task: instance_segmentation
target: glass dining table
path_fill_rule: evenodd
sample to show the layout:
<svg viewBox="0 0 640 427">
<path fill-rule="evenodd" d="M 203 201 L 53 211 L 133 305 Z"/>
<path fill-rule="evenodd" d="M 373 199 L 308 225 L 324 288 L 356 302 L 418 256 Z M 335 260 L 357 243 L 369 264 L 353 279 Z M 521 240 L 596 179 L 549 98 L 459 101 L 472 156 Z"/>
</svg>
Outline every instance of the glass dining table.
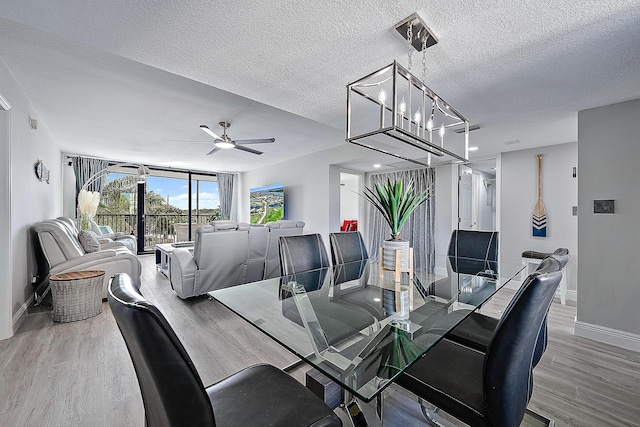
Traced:
<svg viewBox="0 0 640 427">
<path fill-rule="evenodd" d="M 523 266 L 519 264 L 491 263 L 481 260 L 435 255 L 429 271 L 402 272 L 399 281 L 393 271 L 382 269 L 376 261 L 366 260 L 288 275 L 210 292 L 210 296 L 227 307 L 306 362 L 343 387 L 347 395 L 368 402 L 377 397 L 400 374 L 495 293 L 510 282 L 516 287 Z"/>
</svg>

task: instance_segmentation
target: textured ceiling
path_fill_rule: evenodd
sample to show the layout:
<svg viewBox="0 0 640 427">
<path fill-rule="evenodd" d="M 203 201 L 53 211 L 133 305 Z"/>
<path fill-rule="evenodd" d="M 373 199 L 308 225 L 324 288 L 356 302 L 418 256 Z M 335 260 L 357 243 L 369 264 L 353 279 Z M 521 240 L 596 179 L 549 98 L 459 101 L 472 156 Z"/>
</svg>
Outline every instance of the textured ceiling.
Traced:
<svg viewBox="0 0 640 427">
<path fill-rule="evenodd" d="M 427 2 L 384 1 L 317 2 L 211 1 L 66 1 L 4 0 L 0 6 L 1 55 L 54 135 L 77 143 L 78 135 L 85 135 L 87 153 L 101 147 L 93 141 L 97 133 L 82 127 L 97 125 L 105 140 L 144 152 L 164 139 L 206 139 L 191 126 L 203 123 L 212 125 L 254 105 L 240 114 L 229 133 L 236 138 L 276 136 L 277 143 L 264 148 L 265 156 L 252 156 L 233 149 L 225 163 L 230 170 L 245 170 L 344 142 L 345 85 L 394 60 L 407 65 L 406 45 L 392 27 L 416 10 L 441 41 L 427 51 L 427 84 L 481 129 L 472 133 L 471 144 L 480 146 L 477 155 L 577 140 L 577 110 L 640 97 L 640 1 L 608 1 L 605 7 L 596 1 L 435 1 Z M 209 145 L 169 144 L 155 156 L 176 159 L 177 148 L 185 160 L 211 166 L 213 156 L 201 159 Z M 80 104 L 75 107 L 56 112 L 65 97 Z M 414 54 L 414 74 L 421 75 L 421 54 Z M 504 142 L 517 139 L 521 144 L 506 146 Z"/>
</svg>

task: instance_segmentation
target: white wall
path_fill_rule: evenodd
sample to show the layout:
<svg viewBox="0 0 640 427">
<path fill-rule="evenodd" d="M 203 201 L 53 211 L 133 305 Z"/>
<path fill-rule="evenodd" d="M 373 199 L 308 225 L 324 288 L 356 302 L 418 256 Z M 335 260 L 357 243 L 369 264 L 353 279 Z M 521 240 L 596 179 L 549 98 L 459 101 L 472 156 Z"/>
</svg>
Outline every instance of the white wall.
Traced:
<svg viewBox="0 0 640 427">
<path fill-rule="evenodd" d="M 0 61 L 0 86 L 2 96 L 11 104 L 10 117 L 10 152 L 11 180 L 9 192 L 11 197 L 9 246 L 11 268 L 11 283 L 0 283 L 0 286 L 11 286 L 11 308 L 12 322 L 19 322 L 29 300 L 33 294 L 33 288 L 30 282 L 31 275 L 37 273 L 34 252 L 34 242 L 31 228 L 36 222 L 60 215 L 62 199 L 61 168 L 61 152 L 46 131 L 46 123 L 39 122 L 38 130 L 29 129 L 29 117 L 39 117 L 4 63 Z M 38 181 L 34 172 L 34 165 L 40 158 L 50 170 L 50 184 Z"/>
<path fill-rule="evenodd" d="M 348 144 L 336 147 L 296 159 L 242 174 L 238 195 L 240 199 L 239 220 L 249 222 L 249 188 L 279 183 L 284 184 L 285 190 L 286 215 L 287 219 L 306 221 L 304 233 L 320 233 L 328 246 L 328 233 L 340 231 L 340 174 L 344 169 L 335 165 L 370 154 L 369 150 Z M 436 175 L 436 253 L 446 253 L 452 228 L 452 212 L 457 212 L 457 167 L 449 165 L 437 167 Z M 366 214 L 358 225 L 366 240 Z M 456 197 L 451 198 L 452 185 L 456 185 Z"/>
<path fill-rule="evenodd" d="M 448 165 L 436 166 L 435 189 L 435 254 L 446 254 L 448 251 L 448 247 L 452 232 L 457 227 L 458 207 L 458 165 Z"/>
<path fill-rule="evenodd" d="M 239 220 L 249 222 L 249 192 L 250 188 L 279 183 L 284 184 L 285 198 L 285 211 L 286 219 L 301 220 L 306 222 L 304 233 L 320 233 L 328 246 L 328 233 L 338 231 L 340 226 L 340 168 L 334 164 L 363 156 L 364 149 L 351 145 L 344 145 L 325 150 L 295 159 L 242 174 L 239 187 Z"/>
<path fill-rule="evenodd" d="M 62 205 L 63 211 L 62 216 L 73 218 L 76 218 L 76 194 L 75 173 L 72 164 L 71 166 L 63 154 L 62 165 L 62 186 L 63 200 Z"/>
<path fill-rule="evenodd" d="M 10 152 L 10 110 L 6 111 L 0 108 L 0 236 L 9 236 L 11 233 L 11 208 L 10 187 L 11 173 Z M 0 239 L 0 340 L 9 337 L 12 333 L 12 309 L 11 305 L 12 297 L 12 291 L 11 282 L 12 272 L 10 256 L 11 256 L 11 245 L 9 239 Z"/>
<path fill-rule="evenodd" d="M 640 159 L 640 99 L 578 112 L 579 201 L 578 221 L 580 261 L 576 334 L 640 350 L 640 275 L 637 270 L 640 258 L 639 216 L 640 212 L 640 175 L 637 170 Z M 613 199 L 615 203 L 615 214 L 593 214 L 593 201 L 597 199 Z"/>
<path fill-rule="evenodd" d="M 573 290 L 577 289 L 577 264 L 578 256 L 577 233 L 577 217 L 572 215 L 572 207 L 577 205 L 578 178 L 572 178 L 572 168 L 578 164 L 578 143 L 569 143 L 534 149 L 503 153 L 501 159 L 501 191 L 500 256 L 502 262 L 521 263 L 521 253 L 526 250 L 533 250 L 543 252 L 552 252 L 559 247 L 567 247 L 571 253 L 567 271 L 568 289 Z M 533 209 L 537 196 L 537 161 L 535 156 L 542 153 L 542 197 L 547 213 L 547 237 L 533 237 L 531 220 Z"/>
</svg>

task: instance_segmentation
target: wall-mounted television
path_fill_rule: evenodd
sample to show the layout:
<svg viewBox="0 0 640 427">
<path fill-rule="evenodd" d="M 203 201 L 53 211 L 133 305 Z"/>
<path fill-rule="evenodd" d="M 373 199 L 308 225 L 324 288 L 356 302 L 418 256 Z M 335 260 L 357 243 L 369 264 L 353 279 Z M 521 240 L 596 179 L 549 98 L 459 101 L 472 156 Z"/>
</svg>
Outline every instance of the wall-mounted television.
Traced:
<svg viewBox="0 0 640 427">
<path fill-rule="evenodd" d="M 281 220 L 285 218 L 284 187 L 281 183 L 268 186 L 260 187 L 250 189 L 250 224 L 262 224 L 273 221 Z"/>
</svg>

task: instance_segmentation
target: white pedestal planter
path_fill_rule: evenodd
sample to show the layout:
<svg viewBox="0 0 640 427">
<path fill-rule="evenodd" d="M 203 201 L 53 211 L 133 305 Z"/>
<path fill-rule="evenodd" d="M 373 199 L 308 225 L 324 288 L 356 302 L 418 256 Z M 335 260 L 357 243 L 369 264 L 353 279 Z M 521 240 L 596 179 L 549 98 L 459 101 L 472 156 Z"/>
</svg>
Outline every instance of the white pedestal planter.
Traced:
<svg viewBox="0 0 640 427">
<path fill-rule="evenodd" d="M 397 240 L 385 240 L 382 245 L 383 249 L 383 260 L 382 260 L 384 269 L 389 270 L 396 270 L 396 252 L 398 249 L 401 253 L 401 257 L 400 270 L 409 270 L 410 263 L 409 248 L 410 250 L 409 241 Z"/>
</svg>

